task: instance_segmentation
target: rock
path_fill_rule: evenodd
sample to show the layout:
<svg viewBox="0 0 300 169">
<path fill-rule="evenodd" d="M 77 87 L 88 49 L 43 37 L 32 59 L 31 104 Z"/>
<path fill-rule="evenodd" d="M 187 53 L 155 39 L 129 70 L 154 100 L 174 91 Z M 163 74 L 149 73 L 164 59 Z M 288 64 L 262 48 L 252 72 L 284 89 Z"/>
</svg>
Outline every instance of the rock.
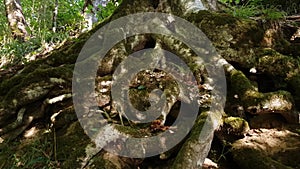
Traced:
<svg viewBox="0 0 300 169">
<path fill-rule="evenodd" d="M 241 118 L 237 117 L 228 117 L 223 120 L 223 124 L 220 129 L 216 132 L 216 136 L 221 140 L 225 140 L 233 142 L 234 141 L 238 139 L 243 138 L 250 129 L 247 121 Z"/>
<path fill-rule="evenodd" d="M 235 135 L 242 135 L 246 134 L 249 130 L 250 129 L 247 121 L 241 118 L 237 117 L 228 117 L 226 118 L 225 118 L 224 122 L 224 126 L 226 126 L 227 132 L 232 134 Z"/>
<path fill-rule="evenodd" d="M 287 130 L 267 129 L 254 129 L 249 132 L 245 138 L 238 140 L 232 144 L 231 152 L 233 156 L 234 161 L 238 164 L 240 168 L 247 169 L 263 169 L 270 168 L 279 169 L 283 169 L 300 168 L 300 156 L 298 155 L 300 151 L 300 135 L 296 133 Z"/>
</svg>

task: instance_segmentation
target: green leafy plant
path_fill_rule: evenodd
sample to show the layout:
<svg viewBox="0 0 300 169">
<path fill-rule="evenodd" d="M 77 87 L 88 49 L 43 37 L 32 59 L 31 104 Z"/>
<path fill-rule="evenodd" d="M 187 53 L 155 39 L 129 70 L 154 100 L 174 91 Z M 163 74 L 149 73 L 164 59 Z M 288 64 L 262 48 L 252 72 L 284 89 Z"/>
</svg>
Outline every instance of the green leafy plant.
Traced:
<svg viewBox="0 0 300 169">
<path fill-rule="evenodd" d="M 26 42 L 27 43 L 16 41 L 18 40 L 13 40 L 3 44 L 0 47 L 0 55 L 1 57 L 5 57 L 8 59 L 12 60 L 12 62 L 24 61 L 23 58 L 25 55 L 39 48 L 41 45 L 40 41 L 34 38 L 33 38 Z"/>
<path fill-rule="evenodd" d="M 271 5 L 267 6 L 263 5 L 263 1 L 261 0 L 252 0 L 248 1 L 244 4 L 240 6 L 238 5 L 230 5 L 232 4 L 236 4 L 240 3 L 240 0 L 221 0 L 221 2 L 226 3 L 231 7 L 226 11 L 234 16 L 242 18 L 258 17 L 262 17 L 264 19 L 275 20 L 284 18 L 286 15 L 287 14 L 283 11 L 281 11 L 274 6 Z"/>
<path fill-rule="evenodd" d="M 272 7 L 270 8 L 268 8 L 262 9 L 262 13 L 263 13 L 266 19 L 275 20 L 284 18 L 287 15 L 286 12 L 280 11 L 276 8 Z"/>
<path fill-rule="evenodd" d="M 108 17 L 114 12 L 118 5 L 121 1 L 121 0 L 116 1 L 118 2 L 110 1 L 108 2 L 105 7 L 104 7 L 100 5 L 97 7 L 100 9 L 98 13 L 97 14 L 98 19 L 102 20 Z"/>
<path fill-rule="evenodd" d="M 251 17 L 256 16 L 261 13 L 260 12 L 260 11 L 257 6 L 252 6 L 253 5 L 249 6 L 235 7 L 233 7 L 232 15 L 238 17 L 243 18 L 247 18 Z"/>
<path fill-rule="evenodd" d="M 239 4 L 240 2 L 240 0 L 221 0 L 219 1 L 227 4 Z"/>
</svg>

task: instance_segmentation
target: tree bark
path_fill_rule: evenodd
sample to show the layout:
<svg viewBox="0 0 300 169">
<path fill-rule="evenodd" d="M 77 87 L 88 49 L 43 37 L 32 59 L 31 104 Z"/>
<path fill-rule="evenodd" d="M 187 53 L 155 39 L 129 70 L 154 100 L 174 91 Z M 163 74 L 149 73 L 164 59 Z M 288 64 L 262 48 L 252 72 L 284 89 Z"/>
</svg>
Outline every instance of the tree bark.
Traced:
<svg viewBox="0 0 300 169">
<path fill-rule="evenodd" d="M 92 28 L 93 24 L 97 22 L 98 20 L 97 16 L 97 11 L 99 10 L 98 6 L 106 2 L 102 0 L 85 0 L 85 2 L 82 11 L 83 15 L 85 19 L 85 23 L 83 32 L 84 31 L 93 29 Z M 89 11 L 88 12 L 88 7 L 91 6 L 92 6 L 91 10 Z"/>
<path fill-rule="evenodd" d="M 186 139 L 169 151 L 154 158 L 142 159 L 134 159 L 119 157 L 103 150 L 99 150 L 96 143 L 89 139 L 79 123 L 72 103 L 72 77 L 75 62 L 80 51 L 92 33 L 114 19 L 134 13 L 141 12 L 154 12 L 154 11 L 175 13 L 179 16 L 184 17 L 204 32 L 227 63 L 221 62 L 226 68 L 228 92 L 227 99 L 227 106 L 225 111 L 228 116 L 238 116 L 243 117 L 243 113 L 254 113 L 258 116 L 265 113 L 275 113 L 283 115 L 288 123 L 296 119 L 293 115 L 299 115 L 294 109 L 298 102 L 293 102 L 297 97 L 300 101 L 300 81 L 299 68 L 300 62 L 298 58 L 280 54 L 274 49 L 265 49 L 262 43 L 266 29 L 256 21 L 239 19 L 222 13 L 214 13 L 207 11 L 192 12 L 185 15 L 184 9 L 180 9 L 181 4 L 177 4 L 172 1 L 160 1 L 158 5 L 154 1 L 142 0 L 124 0 L 114 15 L 95 27 L 91 32 L 85 33 L 75 40 L 70 41 L 44 58 L 27 64 L 14 72 L 0 75 L 0 143 L 0 148 L 7 145 L 14 147 L 7 150 L 1 148 L 0 157 L 0 165 L 8 168 L 15 164 L 15 157 L 11 158 L 6 157 L 12 150 L 26 158 L 26 146 L 10 143 L 18 137 L 27 141 L 20 133 L 29 133 L 30 127 L 44 124 L 47 129 L 51 125 L 51 134 L 55 135 L 48 138 L 43 134 L 35 136 L 39 139 L 43 138 L 55 147 L 52 154 L 49 147 L 41 147 L 39 152 L 48 153 L 49 159 L 58 159 L 61 168 L 92 168 L 96 166 L 103 168 L 199 168 L 210 149 L 214 135 L 213 131 L 225 120 L 219 116 L 225 112 L 213 113 L 208 111 L 206 105 L 210 103 L 209 99 L 211 95 L 205 85 L 207 74 L 199 69 L 195 70 L 195 77 L 199 77 L 199 92 L 203 92 L 203 97 L 208 102 L 201 102 L 200 114 Z M 154 46 L 161 46 L 165 50 L 171 51 L 188 63 L 195 63 L 192 59 L 193 54 L 183 42 L 179 42 L 169 37 L 158 35 L 141 35 L 122 41 L 108 52 L 97 72 L 96 84 L 111 84 L 113 72 L 116 70 L 116 66 L 131 53 Z M 148 134 L 152 131 L 164 131 L 168 126 L 161 126 L 154 123 L 142 130 L 138 127 L 117 125 L 120 120 L 116 114 L 121 113 L 112 108 L 112 102 L 109 85 L 101 85 L 95 90 L 100 102 L 90 107 L 91 115 L 95 112 L 99 114 L 107 115 L 107 119 L 111 121 L 111 126 L 118 129 L 118 131 L 139 138 L 143 133 Z M 226 134 L 231 132 L 243 138 L 245 130 L 238 125 L 233 125 L 234 129 L 230 128 L 222 133 Z M 135 99 L 143 101 L 139 87 L 148 85 L 145 76 L 141 82 L 146 84 L 133 86 L 131 91 L 137 91 Z M 293 89 L 288 93 L 288 87 L 266 85 L 266 77 L 276 78 L 276 84 L 285 85 Z M 163 148 L 165 142 L 173 141 L 168 137 L 158 144 L 151 144 L 147 142 L 144 147 L 150 146 Z M 261 81 L 269 88 L 263 94 L 261 85 L 253 83 Z M 101 108 L 101 111 L 94 110 L 94 107 Z M 168 117 L 172 118 L 173 113 L 169 112 Z M 226 155 L 225 151 L 221 153 L 221 157 Z M 164 85 L 164 80 L 160 78 L 160 82 Z M 255 162 L 261 159 L 254 159 L 250 162 Z M 248 158 L 248 153 L 241 157 Z M 25 165 L 29 162 L 20 161 Z M 87 60 L 80 60 L 77 62 L 84 62 Z M 236 119 L 230 121 L 235 124 Z M 100 139 L 106 135 L 99 135 Z M 278 35 L 276 40 L 281 40 Z M 275 107 L 280 103 L 281 107 Z M 279 109 L 286 105 L 285 109 Z M 39 146 L 35 142 L 33 146 Z M 123 149 L 122 144 L 118 148 Z M 174 109 L 178 109 L 175 104 Z M 283 92 L 278 90 L 287 90 Z"/>
<path fill-rule="evenodd" d="M 55 0 L 55 4 L 53 12 L 53 19 L 52 17 L 53 27 L 52 28 L 53 32 L 56 32 L 57 26 L 57 21 L 58 9 L 59 5 L 58 0 Z"/>
<path fill-rule="evenodd" d="M 7 0 L 3 1 L 5 2 L 6 15 L 8 20 L 9 26 L 12 32 L 12 35 L 14 39 L 17 39 L 21 41 L 26 41 L 29 37 L 29 35 L 26 29 L 27 25 L 22 9 L 21 5 L 20 0 Z"/>
</svg>

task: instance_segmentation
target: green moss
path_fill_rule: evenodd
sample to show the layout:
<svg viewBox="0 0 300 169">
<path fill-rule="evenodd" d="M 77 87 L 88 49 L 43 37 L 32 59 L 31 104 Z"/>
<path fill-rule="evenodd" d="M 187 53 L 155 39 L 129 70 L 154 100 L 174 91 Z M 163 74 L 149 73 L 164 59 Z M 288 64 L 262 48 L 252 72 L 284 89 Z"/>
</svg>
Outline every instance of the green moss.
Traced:
<svg viewBox="0 0 300 169">
<path fill-rule="evenodd" d="M 34 61 L 29 64 L 27 64 L 21 72 L 22 75 L 26 75 L 33 72 L 37 69 L 47 69 L 51 67 L 43 62 L 45 61 L 39 60 L 36 61 Z"/>
<path fill-rule="evenodd" d="M 5 94 L 5 92 L 10 91 L 11 88 L 17 86 L 21 86 L 25 87 L 30 84 L 32 83 L 41 81 L 49 79 L 49 77 L 53 77 L 71 79 L 72 77 L 73 65 L 67 65 L 60 67 L 50 67 L 46 65 L 40 66 L 36 66 L 38 65 L 34 64 L 27 67 L 25 68 L 23 72 L 1 83 L 0 89 L 1 95 Z"/>
<path fill-rule="evenodd" d="M 189 137 L 185 142 L 177 155 L 172 167 L 170 168 L 182 168 L 182 162 L 189 154 L 190 147 L 188 144 L 194 143 L 199 140 L 199 137 L 203 127 L 208 117 L 208 112 L 202 112 L 200 116 L 197 119 L 194 126 L 193 127 L 192 132 Z"/>
<path fill-rule="evenodd" d="M 246 132 L 250 130 L 249 126 L 247 121 L 241 118 L 237 117 L 228 117 L 224 119 L 224 121 L 223 125 L 226 126 L 228 132 L 229 132 L 235 135 L 242 135 L 246 133 Z"/>
<path fill-rule="evenodd" d="M 185 168 L 182 166 L 189 166 L 190 164 L 189 160 L 196 160 L 195 156 L 202 156 L 204 160 L 203 155 L 201 151 L 205 151 L 207 148 L 207 146 L 210 146 L 210 142 L 212 138 L 213 130 L 216 125 L 220 125 L 222 123 L 222 119 L 220 118 L 221 112 L 214 112 L 204 111 L 198 117 L 190 133 L 188 138 L 184 143 L 182 147 L 177 155 L 172 167 L 170 168 Z M 201 138 L 201 140 L 198 139 Z M 194 150 L 197 149 L 199 150 Z M 207 152 L 202 152 L 205 153 Z"/>
<path fill-rule="evenodd" d="M 244 20 L 233 17 L 227 14 L 217 13 L 213 13 L 205 11 L 201 11 L 196 14 L 192 14 L 186 19 L 193 21 L 194 24 L 202 30 L 205 34 L 213 43 L 219 53 L 223 57 L 228 61 L 232 61 L 244 64 L 243 67 L 250 67 L 255 64 L 256 60 L 256 56 L 253 51 L 247 50 L 250 48 L 259 46 L 264 36 L 264 31 L 262 27 L 255 21 L 251 20 Z"/>
<path fill-rule="evenodd" d="M 144 130 L 136 126 L 127 126 L 119 125 L 115 125 L 115 128 L 122 133 L 127 134 L 136 138 L 144 138 L 142 137 L 146 136 L 150 134 L 148 133 Z"/>
<path fill-rule="evenodd" d="M 105 75 L 107 76 L 100 77 L 99 81 L 111 81 L 112 79 L 112 75 Z"/>
<path fill-rule="evenodd" d="M 266 49 L 262 49 L 259 54 L 260 55 L 262 56 L 267 55 L 272 55 L 273 56 L 278 55 L 278 52 L 270 48 L 264 48 Z"/>
<path fill-rule="evenodd" d="M 294 58 L 289 56 L 283 55 L 280 53 L 272 49 L 261 49 L 261 50 L 257 52 L 258 57 L 257 62 L 258 67 L 261 69 L 261 72 L 265 72 L 273 76 L 273 77 L 278 79 L 287 77 L 288 76 L 292 76 L 298 72 L 300 63 L 299 59 Z"/>
<path fill-rule="evenodd" d="M 233 24 L 234 24 L 240 20 L 240 19 L 234 17 L 224 13 L 217 13 L 205 10 L 201 10 L 203 11 L 198 11 L 200 12 L 190 14 L 186 19 L 190 21 L 197 22 L 195 23 L 200 23 L 203 19 L 207 20 L 211 20 L 214 24 L 222 26 L 222 25 Z"/>
<path fill-rule="evenodd" d="M 20 98 L 26 99 L 22 101 L 23 102 L 18 103 L 18 105 L 27 103 L 26 98 L 26 96 L 24 98 L 20 95 L 24 95 L 25 90 L 29 90 L 29 89 L 31 85 L 33 87 L 30 90 L 34 90 L 34 84 L 38 83 L 42 85 L 39 85 L 45 87 L 45 90 L 50 87 L 54 85 L 50 80 L 50 78 L 61 78 L 66 80 L 66 82 L 70 82 L 72 77 L 73 65 L 66 66 L 62 67 L 50 68 L 46 69 L 40 68 L 35 69 L 33 72 L 26 75 L 21 74 L 14 77 L 2 83 L 1 84 L 0 88 L 3 93 L 5 96 L 4 102 L 8 104 L 8 105 L 12 104 L 12 100 L 16 99 L 16 100 L 20 99 Z M 34 99 L 38 99 L 40 97 L 38 97 Z M 6 93 L 3 92 L 8 92 Z"/>
<path fill-rule="evenodd" d="M 57 152 L 56 159 L 62 163 L 61 167 L 64 168 L 80 168 L 81 164 L 81 163 L 80 159 L 84 159 L 82 158 L 85 157 L 85 147 L 91 142 L 87 135 L 84 132 L 79 122 L 78 121 L 73 123 L 64 131 L 60 131 L 57 135 L 57 146 L 56 148 Z"/>
<path fill-rule="evenodd" d="M 256 93 L 257 92 L 253 85 L 252 85 L 250 81 L 243 73 L 243 72 L 237 70 L 233 70 L 231 74 L 230 80 L 232 85 L 233 88 L 234 86 L 234 92 L 242 94 L 244 94 L 251 91 L 254 93 Z"/>
</svg>

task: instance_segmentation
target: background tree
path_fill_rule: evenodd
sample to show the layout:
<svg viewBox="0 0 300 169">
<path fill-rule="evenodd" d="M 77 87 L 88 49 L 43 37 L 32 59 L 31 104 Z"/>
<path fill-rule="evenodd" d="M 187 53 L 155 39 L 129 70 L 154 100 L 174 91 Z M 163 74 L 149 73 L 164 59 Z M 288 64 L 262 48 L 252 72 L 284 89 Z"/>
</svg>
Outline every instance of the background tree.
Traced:
<svg viewBox="0 0 300 169">
<path fill-rule="evenodd" d="M 28 39 L 29 37 L 29 35 L 26 29 L 27 25 L 25 18 L 23 14 L 22 7 L 20 1 L 21 0 L 5 0 L 4 2 L 5 4 L 6 14 L 10 29 L 11 29 L 12 35 L 15 39 L 18 39 L 24 41 Z"/>
<path fill-rule="evenodd" d="M 116 7 L 118 3 L 115 1 L 108 1 L 95 7 L 100 10 L 90 10 L 94 6 L 88 5 L 84 8 L 85 0 L 60 0 L 62 1 L 54 0 L 48 1 L 45 3 L 42 1 L 22 0 L 22 9 L 19 1 L 7 0 L 8 7 L 5 3 L 0 3 L 0 13 L 1 11 L 0 19 L 1 23 L 8 23 L 0 25 L 0 69 L 7 67 L 7 65 L 15 63 L 23 63 L 36 58 L 36 54 L 42 52 L 49 52 L 56 46 L 62 43 L 69 38 L 74 38 L 79 35 L 86 26 L 86 22 L 82 13 L 82 9 L 85 8 L 85 14 L 93 17 L 93 23 L 95 24 L 97 20 L 100 21 L 109 16 Z M 17 29 L 11 32 L 15 35 L 14 36 L 18 35 L 22 41 L 17 40 L 11 35 L 6 33 L 11 30 L 9 25 L 14 25 Z M 11 12 L 10 17 L 11 22 L 8 22 L 8 17 L 6 17 L 7 10 Z M 27 42 L 24 42 L 24 35 L 29 37 L 29 33 L 31 38 L 27 38 Z M 14 15 L 20 18 L 13 18 Z M 20 23 L 13 23 L 18 21 Z"/>
<path fill-rule="evenodd" d="M 83 16 L 85 20 L 83 31 L 91 30 L 93 25 L 99 21 L 109 16 L 114 10 L 119 3 L 119 0 L 85 0 L 84 3 L 82 10 Z"/>
<path fill-rule="evenodd" d="M 54 8 L 53 13 L 52 21 L 53 23 L 53 27 L 52 28 L 53 32 L 56 32 L 57 26 L 57 20 L 58 10 L 59 4 L 58 0 L 55 0 Z"/>
</svg>

